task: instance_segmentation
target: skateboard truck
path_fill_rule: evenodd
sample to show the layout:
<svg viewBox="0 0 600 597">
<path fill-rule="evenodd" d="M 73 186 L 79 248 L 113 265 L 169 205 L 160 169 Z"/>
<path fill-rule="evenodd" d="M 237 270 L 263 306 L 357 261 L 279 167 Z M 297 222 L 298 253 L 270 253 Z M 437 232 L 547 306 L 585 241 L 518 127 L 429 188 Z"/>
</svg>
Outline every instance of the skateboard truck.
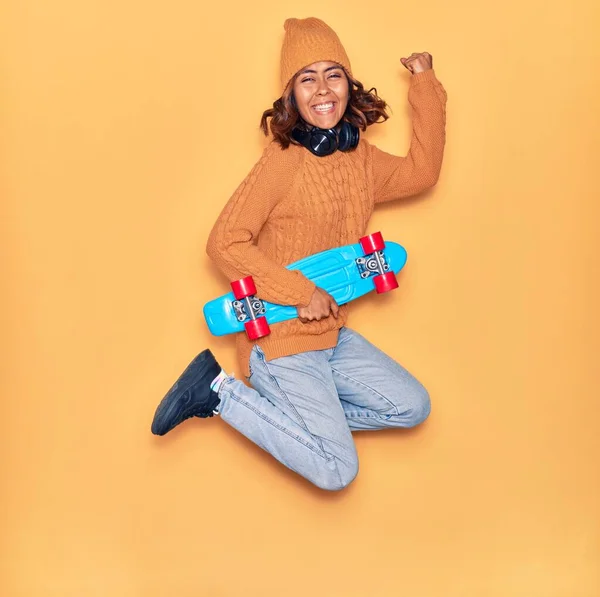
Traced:
<svg viewBox="0 0 600 597">
<path fill-rule="evenodd" d="M 385 250 L 385 243 L 380 232 L 375 233 L 362 237 L 359 242 L 366 257 L 357 258 L 356 262 L 360 269 L 362 278 L 367 278 L 374 274 L 373 280 L 377 294 L 390 291 L 398 287 L 398 283 L 395 275 L 393 271 L 389 271 L 389 266 L 385 259 L 384 248 Z"/>
<path fill-rule="evenodd" d="M 249 319 L 244 325 L 247 335 L 250 340 L 255 340 L 270 334 L 270 329 L 265 317 L 264 318 L 265 309 L 263 301 L 256 297 L 256 288 L 251 275 L 230 283 L 236 300 L 232 302 L 238 321 L 242 322 Z"/>
</svg>

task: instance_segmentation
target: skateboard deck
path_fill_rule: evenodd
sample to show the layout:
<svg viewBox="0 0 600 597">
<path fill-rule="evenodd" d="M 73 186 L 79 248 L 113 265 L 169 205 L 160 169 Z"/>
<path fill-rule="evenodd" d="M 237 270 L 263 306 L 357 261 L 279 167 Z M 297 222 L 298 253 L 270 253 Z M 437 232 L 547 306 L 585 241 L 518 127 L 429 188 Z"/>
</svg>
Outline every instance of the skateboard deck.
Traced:
<svg viewBox="0 0 600 597">
<path fill-rule="evenodd" d="M 327 250 L 307 257 L 288 265 L 287 269 L 300 271 L 309 279 L 332 296 L 339 305 L 348 303 L 374 290 L 377 284 L 373 279 L 378 276 L 382 278 L 392 276 L 394 285 L 382 291 L 378 285 L 377 292 L 383 292 L 396 287 L 395 276 L 405 265 L 407 258 L 406 250 L 400 244 L 393 242 L 384 242 L 379 235 L 380 244 L 371 245 L 378 248 L 384 245 L 382 249 L 371 251 L 361 242 Z M 212 335 L 219 336 L 247 331 L 246 323 L 264 317 L 270 325 L 298 317 L 296 307 L 280 305 L 261 300 L 256 296 L 250 296 L 246 299 L 234 296 L 234 292 L 230 292 L 205 304 L 203 309 L 204 317 Z"/>
</svg>

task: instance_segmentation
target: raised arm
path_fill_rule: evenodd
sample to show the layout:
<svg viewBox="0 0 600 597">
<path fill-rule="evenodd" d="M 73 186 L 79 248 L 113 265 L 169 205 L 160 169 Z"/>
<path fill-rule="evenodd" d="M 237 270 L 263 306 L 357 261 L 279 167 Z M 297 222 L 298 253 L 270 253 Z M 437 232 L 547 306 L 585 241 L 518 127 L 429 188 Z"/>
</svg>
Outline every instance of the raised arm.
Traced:
<svg viewBox="0 0 600 597">
<path fill-rule="evenodd" d="M 395 156 L 369 145 L 375 188 L 375 203 L 381 203 L 417 194 L 435 185 L 439 176 L 442 163 L 445 141 L 446 105 L 446 92 L 437 78 L 432 67 L 415 73 L 411 77 L 408 99 L 413 111 L 412 118 L 413 132 L 409 152 L 405 157 Z M 410 62 L 406 63 L 407 59 L 402 59 L 403 64 L 409 68 Z"/>
</svg>

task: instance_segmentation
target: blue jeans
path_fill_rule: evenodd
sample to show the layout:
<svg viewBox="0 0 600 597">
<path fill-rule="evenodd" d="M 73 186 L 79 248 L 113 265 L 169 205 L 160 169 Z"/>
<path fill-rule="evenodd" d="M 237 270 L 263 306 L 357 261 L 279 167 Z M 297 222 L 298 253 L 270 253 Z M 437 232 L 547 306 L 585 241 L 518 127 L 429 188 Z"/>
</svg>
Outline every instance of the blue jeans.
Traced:
<svg viewBox="0 0 600 597">
<path fill-rule="evenodd" d="M 358 474 L 358 459 L 351 431 L 415 426 L 426 419 L 430 411 L 430 403 L 427 391 L 409 372 L 357 333 L 347 328 L 341 328 L 337 346 L 331 349 L 306 352 L 267 361 L 261 349 L 255 345 L 250 358 L 250 388 L 240 381 L 230 377 L 219 387 L 219 412 L 225 421 L 285 465 L 319 487 L 328 490 L 339 490 L 347 486 Z"/>
</svg>

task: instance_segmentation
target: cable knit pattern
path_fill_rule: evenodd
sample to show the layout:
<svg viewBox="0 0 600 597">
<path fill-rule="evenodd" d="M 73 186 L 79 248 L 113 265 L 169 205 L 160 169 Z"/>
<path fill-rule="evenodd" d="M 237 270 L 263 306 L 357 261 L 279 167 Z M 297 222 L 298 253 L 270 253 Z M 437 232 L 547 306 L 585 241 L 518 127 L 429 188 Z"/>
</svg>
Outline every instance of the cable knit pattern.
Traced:
<svg viewBox="0 0 600 597">
<path fill-rule="evenodd" d="M 209 236 L 206 251 L 230 281 L 252 274 L 259 298 L 284 305 L 304 306 L 309 303 L 316 286 L 300 273 L 287 270 L 285 265 L 317 252 L 356 242 L 365 232 L 375 204 L 419 193 L 435 184 L 440 172 L 445 141 L 445 116 L 446 92 L 431 70 L 411 76 L 409 100 L 413 109 L 413 135 L 408 156 L 398 157 L 384 152 L 362 139 L 354 152 L 338 152 L 319 159 L 303 147 L 294 144 L 284 151 L 275 141 L 269 144 L 260 159 L 227 203 Z M 320 350 L 335 346 L 339 329 L 347 322 L 348 304 L 340 308 L 339 316 L 304 324 L 296 319 L 273 325 L 269 336 L 258 341 L 267 358 L 271 359 L 310 350 Z M 237 334 L 238 352 L 245 375 L 249 375 L 248 362 L 253 343 L 243 334 Z"/>
</svg>

